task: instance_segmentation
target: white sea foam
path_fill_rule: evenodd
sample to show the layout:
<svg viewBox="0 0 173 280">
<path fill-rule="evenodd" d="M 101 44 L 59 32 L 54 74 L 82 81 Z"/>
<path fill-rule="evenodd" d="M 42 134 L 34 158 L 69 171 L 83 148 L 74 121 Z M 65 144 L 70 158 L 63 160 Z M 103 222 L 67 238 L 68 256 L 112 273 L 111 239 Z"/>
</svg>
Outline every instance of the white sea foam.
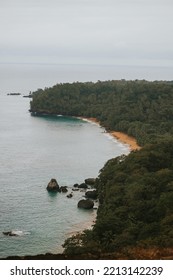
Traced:
<svg viewBox="0 0 173 280">
<path fill-rule="evenodd" d="M 105 137 L 106 137 L 111 141 L 115 143 L 116 143 L 116 148 L 120 148 L 118 149 L 122 150 L 122 152 L 126 153 L 126 154 L 130 152 L 130 148 L 129 145 L 121 142 L 109 133 L 107 132 L 104 133 Z"/>
<path fill-rule="evenodd" d="M 11 233 L 17 236 L 30 235 L 31 233 L 27 231 L 17 230 L 12 230 Z"/>
<path fill-rule="evenodd" d="M 11 232 L 12 234 L 19 235 L 20 236 L 24 234 L 23 231 L 17 230 L 12 230 Z"/>
<path fill-rule="evenodd" d="M 93 125 L 95 125 L 99 127 L 101 127 L 99 123 L 97 122 L 95 122 L 89 119 L 81 117 L 76 117 L 81 120 L 89 123 Z"/>
</svg>

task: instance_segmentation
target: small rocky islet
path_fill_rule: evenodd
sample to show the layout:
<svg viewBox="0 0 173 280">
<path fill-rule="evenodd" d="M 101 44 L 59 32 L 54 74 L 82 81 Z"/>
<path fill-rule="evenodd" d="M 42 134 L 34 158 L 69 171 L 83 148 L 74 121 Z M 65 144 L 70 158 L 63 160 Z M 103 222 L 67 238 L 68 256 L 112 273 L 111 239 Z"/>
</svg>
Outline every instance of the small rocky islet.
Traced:
<svg viewBox="0 0 173 280">
<path fill-rule="evenodd" d="M 94 186 L 96 179 L 94 178 L 85 179 L 85 182 L 79 184 L 77 183 L 74 184 L 71 193 L 67 194 L 67 198 L 72 198 L 73 196 L 73 191 L 85 190 L 85 199 L 81 199 L 78 203 L 77 206 L 78 208 L 89 209 L 93 209 L 94 207 L 94 200 L 98 199 L 97 198 L 97 192 Z M 68 191 L 68 187 L 66 186 L 60 186 L 55 178 L 52 178 L 49 182 L 46 189 L 47 189 L 48 192 L 57 193 L 55 192 L 63 193 L 67 193 Z M 86 191 L 87 190 L 89 191 Z"/>
</svg>

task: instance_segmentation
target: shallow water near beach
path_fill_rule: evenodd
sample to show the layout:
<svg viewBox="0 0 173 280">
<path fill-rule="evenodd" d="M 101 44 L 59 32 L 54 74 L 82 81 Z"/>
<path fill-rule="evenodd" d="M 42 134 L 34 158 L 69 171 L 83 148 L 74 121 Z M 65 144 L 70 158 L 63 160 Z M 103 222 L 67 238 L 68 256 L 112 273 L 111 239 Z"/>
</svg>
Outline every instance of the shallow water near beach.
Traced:
<svg viewBox="0 0 173 280">
<path fill-rule="evenodd" d="M 32 255 L 49 252 L 57 253 L 63 251 L 61 246 L 66 238 L 71 234 L 84 229 L 92 224 L 96 215 L 96 210 L 85 211 L 77 208 L 78 201 L 83 198 L 85 192 L 77 191 L 73 192 L 73 197 L 69 200 L 64 193 L 51 194 L 47 192 L 46 187 L 51 178 L 56 178 L 60 186 L 64 185 L 68 186 L 69 194 L 72 190 L 73 184 L 78 183 L 82 183 L 86 178 L 98 176 L 100 170 L 108 159 L 123 154 L 127 154 L 129 150 L 128 146 L 121 144 L 108 134 L 104 132 L 104 129 L 93 123 L 78 119 L 59 116 L 49 117 L 51 116 L 34 117 L 28 112 L 30 99 L 19 96 L 8 96 L 4 94 L 0 96 L 0 149 L 1 153 L 0 184 L 1 188 L 0 203 L 0 258 L 15 255 Z M 18 232 L 17 236 L 4 236 L 2 231 L 12 231 Z"/>
</svg>

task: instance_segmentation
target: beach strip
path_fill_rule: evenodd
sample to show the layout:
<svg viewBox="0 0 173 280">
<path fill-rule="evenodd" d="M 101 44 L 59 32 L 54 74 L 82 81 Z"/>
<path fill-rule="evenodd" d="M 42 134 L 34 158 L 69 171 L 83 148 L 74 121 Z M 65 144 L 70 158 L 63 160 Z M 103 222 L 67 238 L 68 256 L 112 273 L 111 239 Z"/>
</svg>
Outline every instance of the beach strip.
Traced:
<svg viewBox="0 0 173 280">
<path fill-rule="evenodd" d="M 123 143 L 129 145 L 131 151 L 138 150 L 142 149 L 141 148 L 137 143 L 136 139 L 132 137 L 127 135 L 127 134 L 120 132 L 116 131 L 112 131 L 110 134 L 118 140 Z"/>
<path fill-rule="evenodd" d="M 112 136 L 122 143 L 125 144 L 129 145 L 130 151 L 138 150 L 142 149 L 141 148 L 137 143 L 136 139 L 133 137 L 127 135 L 127 134 L 117 131 L 113 131 L 109 132 L 111 136 Z M 100 122 L 95 118 L 82 118 L 81 116 L 81 119 L 88 121 L 94 122 L 95 123 L 99 125 L 100 125 Z"/>
</svg>

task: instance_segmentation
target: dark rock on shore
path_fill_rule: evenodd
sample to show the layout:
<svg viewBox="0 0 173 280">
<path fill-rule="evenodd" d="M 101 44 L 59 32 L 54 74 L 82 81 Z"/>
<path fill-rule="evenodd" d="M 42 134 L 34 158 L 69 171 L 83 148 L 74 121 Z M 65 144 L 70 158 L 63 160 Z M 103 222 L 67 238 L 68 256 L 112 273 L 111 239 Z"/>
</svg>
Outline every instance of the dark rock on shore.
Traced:
<svg viewBox="0 0 173 280">
<path fill-rule="evenodd" d="M 56 180 L 57 179 L 51 179 L 47 186 L 47 190 L 53 192 L 60 192 L 60 188 Z"/>
<path fill-rule="evenodd" d="M 73 193 L 71 193 L 67 195 L 67 198 L 72 198 L 73 197 Z"/>
<path fill-rule="evenodd" d="M 94 204 L 94 202 L 92 200 L 88 199 L 83 199 L 79 201 L 78 204 L 78 208 L 91 209 L 93 208 Z"/>
<path fill-rule="evenodd" d="M 96 180 L 95 178 L 87 178 L 89 179 L 85 179 L 85 183 L 88 185 L 93 186 L 95 184 Z"/>
<path fill-rule="evenodd" d="M 97 195 L 98 195 L 96 190 L 91 190 L 93 191 L 87 191 L 85 194 L 86 197 L 89 198 L 93 199 L 97 199 Z"/>
<path fill-rule="evenodd" d="M 78 188 L 79 187 L 79 183 L 78 185 L 77 183 L 73 185 L 73 187 Z"/>
</svg>

